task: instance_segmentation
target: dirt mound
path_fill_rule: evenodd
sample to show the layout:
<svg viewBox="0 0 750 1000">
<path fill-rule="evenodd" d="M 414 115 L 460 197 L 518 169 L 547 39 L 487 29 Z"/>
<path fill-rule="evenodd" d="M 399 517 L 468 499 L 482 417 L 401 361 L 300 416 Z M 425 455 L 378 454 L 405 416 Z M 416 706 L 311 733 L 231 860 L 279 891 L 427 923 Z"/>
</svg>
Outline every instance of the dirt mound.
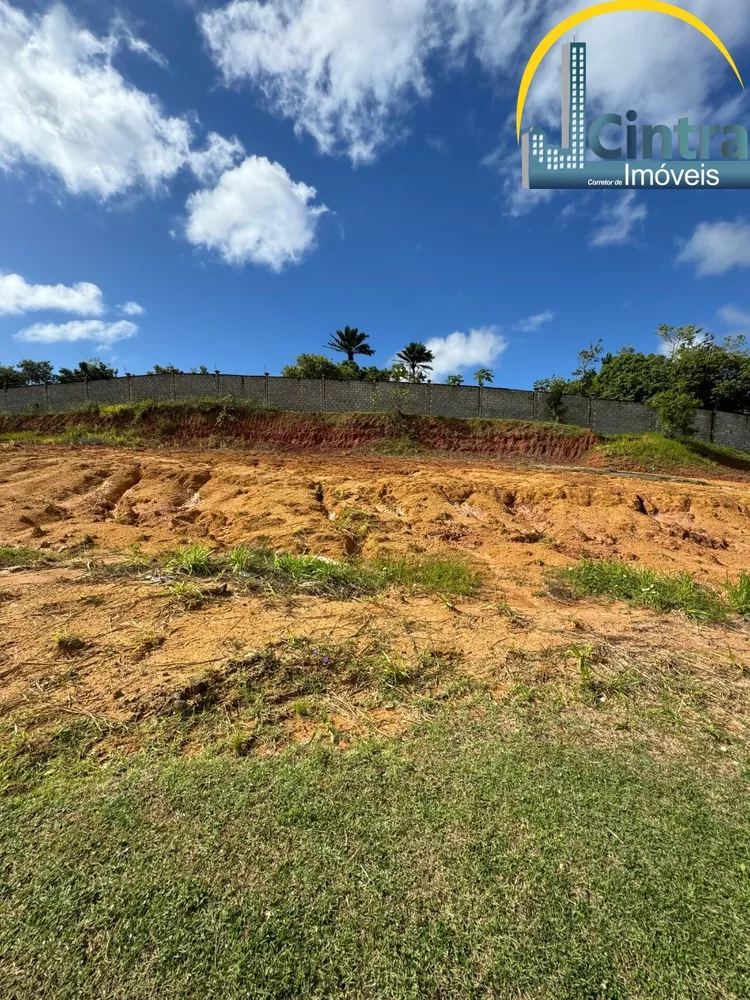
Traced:
<svg viewBox="0 0 750 1000">
<path fill-rule="evenodd" d="M 171 445 L 228 445 L 279 450 L 320 451 L 370 449 L 381 446 L 403 452 L 433 450 L 541 460 L 574 461 L 589 453 L 599 439 L 587 430 L 523 421 L 454 419 L 386 413 L 309 414 L 256 410 L 216 402 L 198 406 L 181 403 L 154 403 L 65 414 L 41 414 L 0 417 L 0 433 L 28 432 L 44 435 L 126 432 L 144 443 L 167 443 Z"/>
<path fill-rule="evenodd" d="M 179 692 L 199 690 L 206 676 L 249 651 L 294 635 L 322 642 L 357 642 L 419 664 L 435 648 L 461 659 L 462 669 L 506 695 L 516 683 L 533 683 L 525 674 L 516 676 L 519 655 L 545 675 L 564 668 L 571 645 L 618 643 L 718 659 L 741 678 L 750 660 L 750 638 L 745 627 L 702 629 L 677 617 L 663 618 L 622 605 L 558 604 L 544 586 L 545 572 L 583 557 L 616 557 L 662 570 L 685 571 L 717 586 L 750 566 L 750 493 L 746 484 L 663 482 L 570 470 L 556 471 L 446 460 L 204 451 L 157 451 L 52 446 L 0 449 L 0 545 L 28 545 L 62 557 L 62 564 L 1 574 L 0 611 L 5 636 L 0 642 L 0 715 L 24 707 L 44 715 L 90 713 L 125 721 L 147 714 Z M 330 557 L 432 552 L 472 561 L 482 566 L 486 584 L 477 598 L 448 600 L 404 591 L 386 591 L 357 600 L 228 590 L 192 606 L 174 599 L 168 581 L 136 575 L 104 583 L 86 575 L 86 562 L 131 559 L 134 551 L 157 554 L 200 539 L 216 549 L 241 543 Z M 409 721 L 402 711 L 378 705 L 373 715 L 379 731 Z M 350 708 L 350 726 L 359 725 L 372 707 L 363 701 Z M 82 642 L 68 658 L 60 636 Z M 342 706 L 333 700 L 325 710 L 339 718 Z"/>
<path fill-rule="evenodd" d="M 203 539 L 220 546 L 266 543 L 289 550 L 337 557 L 442 548 L 468 550 L 485 560 L 524 567 L 535 562 L 554 563 L 583 556 L 637 559 L 657 568 L 674 567 L 717 578 L 750 565 L 750 495 L 742 484 L 715 483 L 703 485 L 591 474 L 579 471 L 547 471 L 418 459 L 288 455 L 200 452 L 130 452 L 120 449 L 41 449 L 8 449 L 0 454 L 0 534 L 4 543 L 44 545 L 54 551 L 92 535 L 108 551 L 124 551 L 135 545 L 154 552 L 188 540 Z"/>
</svg>

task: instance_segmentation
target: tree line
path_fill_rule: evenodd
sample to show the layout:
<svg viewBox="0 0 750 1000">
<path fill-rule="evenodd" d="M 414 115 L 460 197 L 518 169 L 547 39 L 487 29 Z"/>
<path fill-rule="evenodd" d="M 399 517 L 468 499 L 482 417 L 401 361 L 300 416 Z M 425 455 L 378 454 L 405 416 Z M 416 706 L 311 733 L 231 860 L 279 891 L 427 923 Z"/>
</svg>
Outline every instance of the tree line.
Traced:
<svg viewBox="0 0 750 1000">
<path fill-rule="evenodd" d="M 74 369 L 62 367 L 56 372 L 51 362 L 26 359 L 19 362 L 15 366 L 0 365 L 0 387 L 11 388 L 34 385 L 53 384 L 61 384 L 84 381 L 98 381 L 118 377 L 118 369 L 108 365 L 99 358 L 93 358 L 88 361 L 81 361 Z M 155 365 L 145 374 L 158 375 L 185 374 L 183 370 L 171 365 Z M 209 370 L 204 364 L 190 370 L 189 374 L 210 374 Z"/>
<path fill-rule="evenodd" d="M 554 376 L 536 381 L 533 389 L 550 393 L 549 404 L 555 418 L 564 419 L 563 396 L 570 395 L 638 402 L 657 410 L 665 430 L 675 434 L 691 433 L 697 409 L 721 410 L 746 414 L 750 412 L 750 353 L 745 335 L 726 336 L 720 344 L 714 334 L 694 325 L 672 326 L 661 324 L 656 331 L 664 346 L 659 353 L 638 352 L 632 346 L 624 346 L 617 354 L 605 353 L 601 339 L 578 352 L 578 365 L 569 378 Z"/>
<path fill-rule="evenodd" d="M 357 362 L 356 357 L 371 357 L 376 353 L 369 343 L 369 335 L 356 328 L 347 326 L 342 330 L 337 330 L 325 346 L 334 352 L 344 354 L 347 360 L 336 362 L 323 354 L 305 353 L 299 355 L 294 364 L 285 366 L 282 370 L 282 376 L 292 378 L 324 378 L 343 381 L 390 381 L 420 383 L 428 381 L 435 355 L 424 343 L 412 341 L 396 354 L 396 363 L 384 369 L 374 365 L 362 366 Z M 474 375 L 474 381 L 481 386 L 492 383 L 494 375 L 489 368 L 480 368 Z M 446 377 L 446 384 L 461 385 L 465 381 L 461 375 L 453 374 Z"/>
<path fill-rule="evenodd" d="M 553 419 L 564 419 L 564 396 L 573 395 L 638 402 L 658 410 L 663 424 L 669 423 L 685 434 L 697 407 L 750 414 L 750 350 L 744 335 L 728 336 L 719 344 L 714 334 L 694 325 L 670 326 L 663 324 L 656 331 L 664 346 L 658 353 L 644 353 L 626 345 L 617 353 L 605 353 L 601 339 L 578 352 L 578 364 L 569 377 L 552 376 L 534 382 L 534 390 L 548 392 L 548 403 Z M 374 365 L 360 365 L 357 359 L 374 357 L 375 352 L 366 333 L 348 325 L 331 336 L 325 347 L 346 357 L 337 363 L 325 354 L 301 353 L 294 364 L 281 369 L 284 377 L 422 383 L 428 381 L 435 357 L 423 342 L 411 342 L 396 354 L 396 362 L 385 369 Z M 49 361 L 24 360 L 13 366 L 0 365 L 0 384 L 8 387 L 116 378 L 118 371 L 97 357 L 68 368 L 55 369 Z M 173 365 L 154 365 L 147 374 L 184 374 L 183 370 Z M 493 371 L 480 367 L 473 379 L 480 386 L 493 383 Z M 465 379 L 457 373 L 446 378 L 446 384 L 461 385 Z M 210 374 L 203 364 L 190 373 Z"/>
</svg>

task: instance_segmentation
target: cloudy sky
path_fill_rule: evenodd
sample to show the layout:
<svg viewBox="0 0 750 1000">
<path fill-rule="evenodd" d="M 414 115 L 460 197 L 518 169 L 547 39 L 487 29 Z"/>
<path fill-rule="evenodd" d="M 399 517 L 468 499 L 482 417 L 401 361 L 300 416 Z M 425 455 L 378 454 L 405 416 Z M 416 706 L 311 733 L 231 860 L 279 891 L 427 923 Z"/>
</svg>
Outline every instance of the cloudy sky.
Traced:
<svg viewBox="0 0 750 1000">
<path fill-rule="evenodd" d="M 331 332 L 348 324 L 369 331 L 381 365 L 409 340 L 426 340 L 437 355 L 435 377 L 488 365 L 496 369 L 496 384 L 521 387 L 548 373 L 568 374 L 580 347 L 601 335 L 607 348 L 654 349 L 657 324 L 699 323 L 720 334 L 750 330 L 750 192 L 707 191 L 523 193 L 512 111 L 523 66 L 545 31 L 589 0 L 241 0 L 226 4 L 196 0 L 72 0 L 65 4 L 0 2 L 0 364 L 32 356 L 67 365 L 98 354 L 123 371 L 142 372 L 155 363 L 275 374 L 301 351 L 321 352 Z M 671 125 L 685 114 L 702 123 L 750 122 L 749 103 L 723 58 L 698 32 L 663 15 L 617 13 L 591 22 L 578 35 L 589 44 L 589 114 L 637 108 L 640 122 Z M 750 79 L 750 21 L 745 0 L 680 0 L 718 33 Z M 560 48 L 548 55 L 532 88 L 523 125 L 544 124 L 555 139 L 560 116 Z"/>
</svg>

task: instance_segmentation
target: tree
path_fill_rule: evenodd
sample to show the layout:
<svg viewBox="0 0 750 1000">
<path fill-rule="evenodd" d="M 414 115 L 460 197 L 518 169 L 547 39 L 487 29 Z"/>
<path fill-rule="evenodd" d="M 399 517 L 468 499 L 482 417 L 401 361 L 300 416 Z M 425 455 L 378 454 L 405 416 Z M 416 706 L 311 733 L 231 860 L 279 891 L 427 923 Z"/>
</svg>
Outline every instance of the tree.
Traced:
<svg viewBox="0 0 750 1000">
<path fill-rule="evenodd" d="M 343 361 L 338 364 L 323 354 L 302 354 L 297 357 L 295 365 L 288 365 L 283 368 L 281 373 L 283 377 L 292 378 L 310 378 L 317 379 L 322 378 L 341 381 L 388 381 L 392 379 L 391 369 L 380 369 L 375 366 L 363 368 L 359 366 L 355 362 Z"/>
<path fill-rule="evenodd" d="M 11 388 L 20 387 L 26 384 L 25 380 L 17 368 L 12 366 L 0 365 L 0 384 L 5 388 Z"/>
<path fill-rule="evenodd" d="M 342 374 L 340 366 L 325 355 L 306 353 L 298 356 L 294 365 L 285 366 L 281 371 L 282 377 L 295 378 L 318 378 L 342 379 Z"/>
<path fill-rule="evenodd" d="M 617 355 L 608 354 L 604 357 L 599 372 L 589 381 L 587 394 L 596 398 L 624 400 L 638 402 L 643 402 L 654 395 L 669 388 L 671 384 L 670 360 L 662 354 L 645 354 L 635 351 L 631 348 L 623 348 Z"/>
<path fill-rule="evenodd" d="M 457 386 L 461 386 L 464 382 L 464 378 L 459 374 L 454 374 L 447 376 L 446 381 L 447 385 Z"/>
<path fill-rule="evenodd" d="M 95 381 L 111 379 L 117 377 L 117 369 L 111 367 L 98 358 L 93 358 L 88 361 L 81 361 L 75 369 L 60 368 L 58 377 L 61 383 L 75 382 L 85 379 L 89 381 Z"/>
<path fill-rule="evenodd" d="M 668 351 L 668 357 L 674 358 L 678 351 L 692 348 L 703 341 L 713 341 L 713 334 L 706 334 L 703 329 L 692 325 L 681 326 L 677 327 L 662 324 L 657 327 L 657 335 L 662 338 Z"/>
<path fill-rule="evenodd" d="M 435 355 L 422 342 L 410 342 L 406 347 L 395 356 L 406 366 L 410 374 L 410 380 L 416 382 L 426 380 L 426 371 L 431 370 Z"/>
<path fill-rule="evenodd" d="M 150 375 L 172 375 L 183 374 L 182 370 L 173 365 L 169 365 L 163 366 L 155 364 L 151 370 L 146 373 Z"/>
<path fill-rule="evenodd" d="M 588 391 L 593 380 L 596 374 L 596 366 L 600 361 L 604 351 L 602 338 L 595 343 L 590 341 L 589 347 L 585 348 L 578 352 L 578 358 L 579 364 L 572 374 L 574 378 L 578 377 L 580 381 L 580 385 L 579 392 L 584 395 L 589 395 Z"/>
<path fill-rule="evenodd" d="M 492 384 L 494 377 L 493 371 L 485 367 L 484 367 L 475 372 L 473 378 L 480 388 L 487 384 Z"/>
<path fill-rule="evenodd" d="M 193 368 L 189 370 L 191 374 L 199 374 L 206 375 L 210 374 L 209 369 L 205 365 L 201 365 L 197 368 Z"/>
<path fill-rule="evenodd" d="M 56 382 L 53 366 L 50 361 L 36 361 L 27 359 L 19 362 L 17 368 L 24 380 L 24 384 L 42 384 Z"/>
<path fill-rule="evenodd" d="M 373 356 L 375 352 L 367 342 L 369 335 L 354 328 L 346 326 L 343 331 L 338 330 L 326 346 L 334 351 L 345 354 L 349 363 L 354 363 L 355 355 Z"/>
<path fill-rule="evenodd" d="M 567 388 L 565 380 L 560 378 L 553 378 L 549 380 L 545 390 L 548 394 L 546 402 L 547 408 L 555 423 L 559 423 L 564 418 L 566 411 L 564 400 Z"/>
<path fill-rule="evenodd" d="M 667 438 L 691 436 L 696 432 L 695 423 L 696 411 L 700 404 L 700 400 L 688 393 L 677 389 L 670 389 L 658 394 L 648 401 L 647 406 L 655 411 L 658 415 L 662 431 Z"/>
</svg>

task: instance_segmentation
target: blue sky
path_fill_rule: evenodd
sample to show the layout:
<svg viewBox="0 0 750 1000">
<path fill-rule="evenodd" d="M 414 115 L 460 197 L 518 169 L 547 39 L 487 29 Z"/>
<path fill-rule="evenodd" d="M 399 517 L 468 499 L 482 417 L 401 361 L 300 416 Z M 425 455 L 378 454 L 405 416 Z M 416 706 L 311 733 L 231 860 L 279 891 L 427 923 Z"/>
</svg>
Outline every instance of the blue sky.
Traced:
<svg viewBox="0 0 750 1000">
<path fill-rule="evenodd" d="M 570 373 L 578 349 L 601 335 L 607 348 L 655 349 L 658 323 L 706 325 L 718 334 L 750 330 L 750 195 L 743 191 L 573 192 L 542 196 L 522 192 L 512 113 L 522 68 L 545 29 L 587 3 L 552 0 L 246 0 L 230 4 L 161 0 L 72 0 L 67 4 L 0 2 L 0 363 L 35 357 L 66 366 L 98 354 L 123 371 L 144 372 L 154 363 L 251 373 L 278 370 L 302 351 L 322 352 L 330 333 L 347 324 L 367 330 L 382 365 L 409 340 L 429 341 L 438 356 L 435 377 L 490 364 L 497 384 L 524 388 L 543 375 Z M 744 94 L 721 56 L 695 30 L 659 15 L 617 14 L 593 22 L 578 36 L 589 43 L 589 114 L 637 108 L 642 122 L 671 124 L 684 113 L 703 123 L 749 122 Z M 750 23 L 743 0 L 682 0 L 681 5 L 708 20 L 750 78 Z M 548 57 L 532 88 L 524 123 L 559 128 L 559 48 Z"/>
</svg>

